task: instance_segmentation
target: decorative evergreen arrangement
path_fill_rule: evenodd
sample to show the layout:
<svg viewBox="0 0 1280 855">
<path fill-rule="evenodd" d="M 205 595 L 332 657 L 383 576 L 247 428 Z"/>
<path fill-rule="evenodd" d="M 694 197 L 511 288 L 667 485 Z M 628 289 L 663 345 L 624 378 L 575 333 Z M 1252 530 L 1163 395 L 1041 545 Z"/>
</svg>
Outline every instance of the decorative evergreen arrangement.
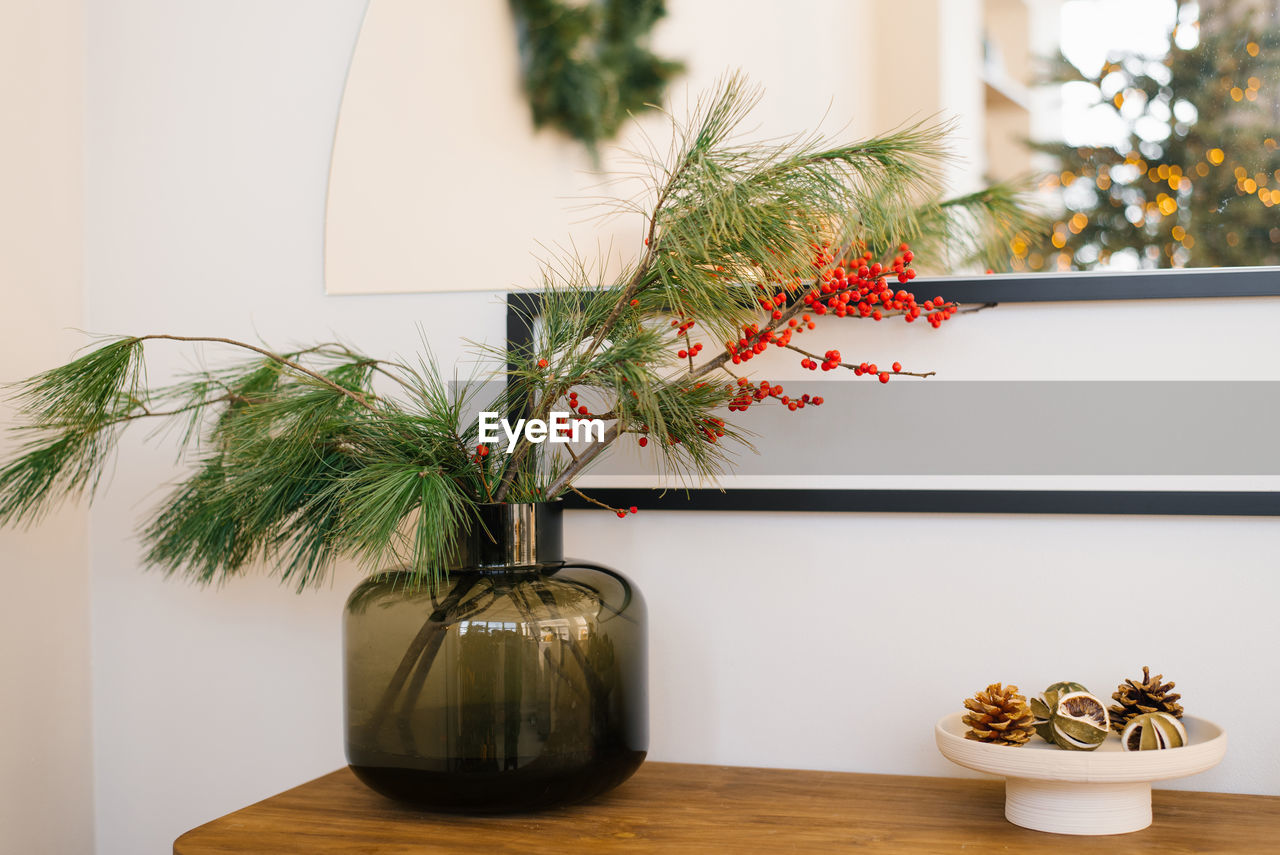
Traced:
<svg viewBox="0 0 1280 855">
<path fill-rule="evenodd" d="M 665 0 L 591 0 L 576 5 L 558 0 L 510 0 L 519 28 L 524 87 L 536 127 L 552 126 L 585 144 L 594 156 L 599 143 L 613 138 L 629 116 L 661 104 L 667 83 L 684 70 L 682 63 L 657 56 L 648 47 L 648 36 L 655 23 L 666 15 Z"/>
<path fill-rule="evenodd" d="M 0 470 L 0 523 L 30 523 L 60 499 L 94 494 L 123 429 L 140 420 L 177 423 L 184 459 L 194 467 L 141 529 L 149 564 L 208 583 L 264 561 L 299 589 L 319 581 L 336 556 L 352 556 L 374 570 L 401 564 L 422 579 L 435 580 L 474 521 L 477 503 L 546 501 L 575 489 L 572 481 L 610 444 L 626 436 L 648 448 L 655 466 L 676 473 L 712 477 L 727 466 L 726 441 L 742 442 L 741 433 L 717 413 L 769 402 L 793 410 L 822 403 L 737 373 L 739 367 L 770 346 L 798 352 L 809 369 L 844 369 L 885 382 L 903 370 L 808 353 L 794 341 L 822 315 L 872 320 L 924 318 L 936 327 L 957 310 L 940 297 L 920 303 L 902 287 L 916 275 L 904 239 L 947 266 L 998 250 L 1031 221 L 1016 189 L 1004 186 L 945 201 L 937 196 L 944 130 L 919 126 L 861 142 L 834 145 L 814 136 L 765 145 L 740 142 L 733 135 L 759 96 L 733 76 L 706 97 L 679 131 L 670 161 L 651 163 L 655 182 L 645 196 L 621 204 L 644 215 L 645 236 L 639 258 L 613 282 L 596 282 L 587 263 L 570 257 L 547 265 L 543 275 L 542 334 L 529 351 L 509 354 L 501 347 L 478 348 L 494 365 L 511 364 L 503 391 L 485 409 L 543 419 L 565 408 L 608 422 L 606 438 L 575 454 L 571 445 L 519 443 L 509 455 L 478 441 L 474 384 L 449 385 L 426 356 L 413 365 L 369 356 L 336 342 L 285 352 L 225 338 L 151 334 L 114 339 L 17 387 L 26 446 Z M 224 345 L 246 353 L 246 360 L 157 387 L 145 381 L 144 351 L 174 342 Z M 707 357 L 693 337 L 694 324 L 709 336 Z"/>
</svg>

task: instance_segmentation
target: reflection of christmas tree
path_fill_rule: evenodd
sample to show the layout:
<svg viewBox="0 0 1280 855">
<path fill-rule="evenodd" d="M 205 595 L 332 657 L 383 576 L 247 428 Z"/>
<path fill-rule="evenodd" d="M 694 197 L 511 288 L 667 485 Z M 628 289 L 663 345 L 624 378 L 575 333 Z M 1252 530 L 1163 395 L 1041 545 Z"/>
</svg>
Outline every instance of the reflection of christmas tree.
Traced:
<svg viewBox="0 0 1280 855">
<path fill-rule="evenodd" d="M 1095 88 L 1102 109 L 1119 118 L 1124 137 L 1111 148 L 1042 143 L 1034 147 L 1053 157 L 1057 171 L 1045 181 L 1060 190 L 1065 209 L 1052 231 L 1037 242 L 1013 241 L 1013 270 L 1089 268 L 1128 256 L 1141 267 L 1280 265 L 1280 108 L 1280 19 L 1275 0 L 1260 2 L 1202 2 L 1197 22 L 1193 6 L 1179 4 L 1179 27 L 1198 29 L 1198 40 L 1172 32 L 1167 57 L 1156 59 L 1131 53 L 1111 55 L 1096 74 L 1087 74 L 1060 56 L 1049 83 L 1083 83 Z"/>
</svg>

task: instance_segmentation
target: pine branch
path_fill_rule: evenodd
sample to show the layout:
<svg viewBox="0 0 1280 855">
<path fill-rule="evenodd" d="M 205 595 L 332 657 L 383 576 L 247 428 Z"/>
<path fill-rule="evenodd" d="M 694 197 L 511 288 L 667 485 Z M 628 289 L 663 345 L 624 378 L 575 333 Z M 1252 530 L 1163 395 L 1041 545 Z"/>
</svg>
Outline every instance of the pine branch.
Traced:
<svg viewBox="0 0 1280 855">
<path fill-rule="evenodd" d="M 544 269 L 540 335 L 524 353 L 477 347 L 507 369 L 507 385 L 487 407 L 546 421 L 555 407 L 606 420 L 605 438 L 576 453 L 570 446 L 518 444 L 513 455 L 484 454 L 473 418 L 477 383 L 447 385 L 428 353 L 415 366 L 369 357 L 332 341 L 285 353 L 228 338 L 151 335 L 115 340 L 21 385 L 18 396 L 28 438 L 15 458 L 0 466 L 0 523 L 32 522 L 59 499 L 94 493 L 123 430 L 137 421 L 184 426 L 180 451 L 194 467 L 146 524 L 142 532 L 149 564 L 207 583 L 242 572 L 264 560 L 298 588 L 317 584 L 340 555 L 373 567 L 401 563 L 415 579 L 437 583 L 484 501 L 539 501 L 559 496 L 622 435 L 640 436 L 661 472 L 714 480 L 738 449 L 750 448 L 745 432 L 714 414 L 741 394 L 738 384 L 709 376 L 727 368 L 733 346 L 699 359 L 689 326 L 728 342 L 776 334 L 819 298 L 814 276 L 826 276 L 830 248 L 883 254 L 906 238 L 968 256 L 997 246 L 1030 221 L 1019 189 L 1001 185 L 951 201 L 935 197 L 943 128 L 911 127 L 872 140 L 833 145 L 815 136 L 761 145 L 736 143 L 735 133 L 760 96 L 734 75 L 703 99 L 678 134 L 671 162 L 651 164 L 656 180 L 645 202 L 645 244 L 633 266 L 603 285 L 588 265 L 571 256 Z M 158 341 L 225 344 L 255 355 L 247 362 L 191 375 L 154 389 L 145 384 L 143 344 Z M 884 295 L 887 317 L 905 305 Z M 824 288 L 820 300 L 852 296 Z"/>
<path fill-rule="evenodd" d="M 139 336 L 135 341 L 142 342 L 149 340 L 165 340 L 192 343 L 221 343 L 253 351 L 296 372 L 310 377 L 337 392 L 348 397 L 365 408 L 376 413 L 378 409 L 362 394 L 342 386 L 321 374 L 305 367 L 288 358 L 252 344 L 221 337 L 191 337 L 161 334 Z"/>
<path fill-rule="evenodd" d="M 540 387 L 528 416 L 545 420 L 555 402 L 577 384 L 592 385 L 593 369 L 587 366 L 604 342 L 628 335 L 619 325 L 633 326 L 630 316 L 641 317 L 661 310 L 696 319 L 716 336 L 726 336 L 755 314 L 756 301 L 749 284 L 803 275 L 809 271 L 814 245 L 871 238 L 912 230 L 917 214 L 910 201 L 931 186 L 943 156 L 939 142 L 945 129 L 914 126 L 880 138 L 831 147 L 815 136 L 781 144 L 732 146 L 732 136 L 760 98 L 759 90 L 748 87 L 741 76 L 733 75 L 699 103 L 691 120 L 678 131 L 679 147 L 671 165 L 653 164 L 659 182 L 647 220 L 646 248 L 638 265 L 623 279 L 586 299 L 575 285 L 566 290 L 593 306 L 607 301 L 610 309 L 597 321 L 574 330 L 570 340 L 547 331 L 555 346 L 544 349 L 549 364 L 554 357 L 555 380 Z M 509 456 L 495 498 L 504 500 L 532 451 L 526 443 Z M 562 286 L 548 281 L 547 298 L 554 301 Z M 548 304 L 544 319 L 561 315 Z M 575 310 L 559 299 L 564 314 Z M 690 460 L 701 472 L 706 461 Z"/>
</svg>

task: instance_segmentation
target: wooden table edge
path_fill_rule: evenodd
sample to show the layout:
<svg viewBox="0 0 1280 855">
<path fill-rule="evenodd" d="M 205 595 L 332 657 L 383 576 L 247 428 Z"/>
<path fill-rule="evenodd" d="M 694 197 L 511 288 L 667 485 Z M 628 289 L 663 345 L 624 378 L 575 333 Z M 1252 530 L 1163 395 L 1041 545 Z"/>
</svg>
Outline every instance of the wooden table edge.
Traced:
<svg viewBox="0 0 1280 855">
<path fill-rule="evenodd" d="M 914 781 L 927 782 L 935 786 L 950 784 L 972 785 L 976 792 L 1003 786 L 1003 779 L 995 776 L 949 776 L 911 775 L 753 766 L 737 766 L 659 761 L 648 761 L 637 774 L 683 770 L 691 773 L 741 775 L 760 774 L 779 777 L 800 776 L 816 781 L 833 778 L 850 782 L 860 779 L 869 785 L 890 783 L 909 784 Z M 347 767 L 341 767 L 194 827 L 176 838 L 173 844 L 173 855 L 204 855 L 204 852 L 184 851 L 184 844 L 196 843 L 203 832 L 263 805 L 332 778 L 352 775 Z M 1280 807 L 1280 797 L 1263 794 L 1231 793 L 1166 789 L 1157 787 L 1153 792 L 1158 800 L 1165 794 L 1177 794 L 1176 798 L 1183 799 L 1205 796 L 1215 800 L 1224 797 L 1266 801 Z M 1047 835 L 1068 840 L 1096 840 L 1101 838 L 1079 838 L 1061 835 Z M 507 815 L 503 818 L 524 816 L 533 818 L 542 815 L 539 811 L 525 814 Z M 449 816 L 424 811 L 425 822 L 434 816 Z M 610 798 L 607 794 L 585 805 Z M 1276 846 L 1280 849 L 1280 836 Z M 627 788 L 625 782 L 620 789 Z"/>
</svg>

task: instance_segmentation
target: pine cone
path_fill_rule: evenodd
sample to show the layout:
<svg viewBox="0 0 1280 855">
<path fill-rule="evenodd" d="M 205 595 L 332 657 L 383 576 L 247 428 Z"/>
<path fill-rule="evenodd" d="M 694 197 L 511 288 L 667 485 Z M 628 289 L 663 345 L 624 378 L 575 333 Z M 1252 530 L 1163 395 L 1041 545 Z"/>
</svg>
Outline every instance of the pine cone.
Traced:
<svg viewBox="0 0 1280 855">
<path fill-rule="evenodd" d="M 1118 733 L 1122 732 L 1130 720 L 1139 715 L 1155 712 L 1164 712 L 1180 719 L 1183 714 L 1183 707 L 1176 702 L 1181 698 L 1180 694 L 1170 692 L 1175 686 L 1174 682 L 1163 683 L 1163 675 L 1150 676 L 1148 666 L 1143 666 L 1143 676 L 1140 682 L 1128 678 L 1111 697 L 1119 703 L 1109 708 L 1112 728 Z"/>
<path fill-rule="evenodd" d="M 1018 692 L 1018 687 L 1014 685 L 1004 687 L 996 682 L 963 703 L 969 712 L 961 719 L 970 729 L 965 733 L 966 738 L 990 743 L 1017 746 L 1025 744 L 1034 732 L 1034 719 L 1026 698 Z"/>
</svg>

